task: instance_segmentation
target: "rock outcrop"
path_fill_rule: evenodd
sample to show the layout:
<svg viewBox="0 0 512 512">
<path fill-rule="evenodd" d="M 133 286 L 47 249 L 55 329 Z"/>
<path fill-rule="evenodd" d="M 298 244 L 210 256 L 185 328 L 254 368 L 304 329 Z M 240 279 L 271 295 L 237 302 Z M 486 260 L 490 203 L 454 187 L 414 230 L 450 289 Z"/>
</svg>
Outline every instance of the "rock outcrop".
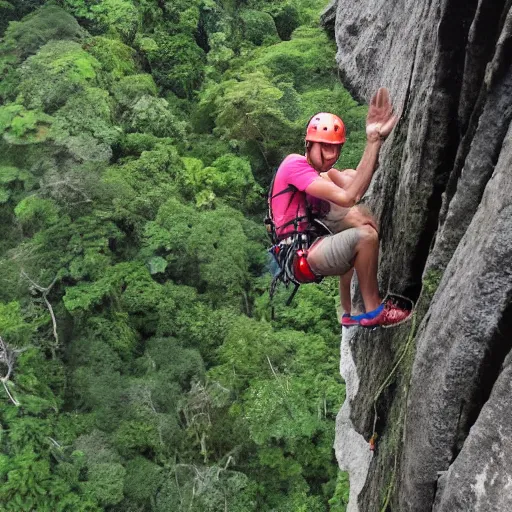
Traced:
<svg viewBox="0 0 512 512">
<path fill-rule="evenodd" d="M 382 152 L 380 167 L 366 198 L 381 222 L 381 253 L 379 277 L 382 289 L 413 297 L 419 304 L 413 321 L 395 329 L 369 332 L 356 328 L 342 336 L 342 353 L 349 350 L 354 366 L 345 376 L 348 402 L 338 417 L 335 448 L 341 468 L 348 469 L 355 484 L 348 510 L 365 512 L 482 511 L 512 511 L 512 402 L 511 397 L 512 297 L 512 16 L 511 0 L 436 0 L 336 1 L 326 10 L 324 21 L 334 31 L 338 48 L 337 59 L 342 79 L 355 96 L 367 100 L 379 86 L 387 86 L 402 117 Z M 368 441 L 377 433 L 376 451 L 365 455 L 358 436 Z"/>
</svg>

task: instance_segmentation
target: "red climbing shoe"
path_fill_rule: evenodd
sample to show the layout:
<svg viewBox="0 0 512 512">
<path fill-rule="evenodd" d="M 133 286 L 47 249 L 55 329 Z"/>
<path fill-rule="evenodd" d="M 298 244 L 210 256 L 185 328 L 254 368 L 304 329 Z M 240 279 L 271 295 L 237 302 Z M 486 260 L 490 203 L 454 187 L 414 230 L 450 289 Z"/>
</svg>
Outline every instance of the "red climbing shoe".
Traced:
<svg viewBox="0 0 512 512">
<path fill-rule="evenodd" d="M 366 314 L 364 318 L 359 321 L 359 325 L 366 327 L 379 327 L 377 326 L 388 327 L 398 325 L 409 319 L 412 314 L 413 306 L 412 302 L 407 299 L 398 296 L 398 301 L 394 296 L 390 296 L 375 310 Z"/>
<path fill-rule="evenodd" d="M 350 327 L 359 325 L 359 322 L 360 318 L 358 317 L 352 317 L 351 315 L 347 314 L 343 314 L 342 316 L 341 325 L 344 327 Z"/>
</svg>

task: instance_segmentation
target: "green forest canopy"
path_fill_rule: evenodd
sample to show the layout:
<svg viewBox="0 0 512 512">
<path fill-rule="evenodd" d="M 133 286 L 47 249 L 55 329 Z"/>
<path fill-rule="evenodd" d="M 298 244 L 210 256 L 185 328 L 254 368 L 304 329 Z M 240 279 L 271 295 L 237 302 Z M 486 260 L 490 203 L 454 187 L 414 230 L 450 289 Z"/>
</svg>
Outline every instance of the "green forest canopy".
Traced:
<svg viewBox="0 0 512 512">
<path fill-rule="evenodd" d="M 301 288 L 292 308 L 284 308 L 282 298 L 275 299 L 276 319 L 270 321 L 265 257 L 266 237 L 262 224 L 266 188 L 276 167 L 287 153 L 301 151 L 304 126 L 314 112 L 330 110 L 343 116 L 349 135 L 341 166 L 356 167 L 363 146 L 365 107 L 357 105 L 335 78 L 335 45 L 317 25 L 324 0 L 249 1 L 194 0 L 170 2 L 115 0 L 0 1 L 0 220 L 0 306 L 1 402 L 0 509 L 8 511 L 277 511 L 344 511 L 348 494 L 347 476 L 338 472 L 332 453 L 334 419 L 345 394 L 338 373 L 338 328 L 335 310 L 335 282 Z"/>
</svg>

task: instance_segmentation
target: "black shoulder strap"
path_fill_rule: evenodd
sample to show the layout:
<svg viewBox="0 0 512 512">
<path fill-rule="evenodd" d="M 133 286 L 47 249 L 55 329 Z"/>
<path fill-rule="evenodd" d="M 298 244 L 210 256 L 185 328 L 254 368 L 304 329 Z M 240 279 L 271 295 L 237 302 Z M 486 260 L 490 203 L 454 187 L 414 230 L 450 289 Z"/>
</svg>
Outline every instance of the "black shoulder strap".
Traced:
<svg viewBox="0 0 512 512">
<path fill-rule="evenodd" d="M 296 187 L 292 185 L 288 185 L 288 187 L 273 195 L 269 196 L 269 200 L 271 200 L 285 193 L 291 192 L 295 193 L 297 190 L 297 188 Z"/>
<path fill-rule="evenodd" d="M 277 239 L 277 230 L 293 225 L 296 229 L 287 235 L 291 235 L 299 233 L 298 226 L 300 222 L 307 221 L 310 226 L 313 223 L 315 218 L 311 206 L 307 200 L 307 196 L 305 192 L 300 192 L 294 185 L 288 184 L 288 186 L 282 190 L 274 194 L 273 193 L 274 184 L 277 173 L 277 170 L 274 174 L 270 185 L 268 197 L 268 219 L 273 223 L 274 221 L 271 200 L 285 193 L 292 193 L 288 202 L 287 209 L 291 205 L 296 193 L 300 193 L 303 201 L 304 213 L 306 214 L 299 216 L 300 205 L 297 206 L 296 216 L 290 221 L 280 226 L 273 225 L 272 229 Z"/>
</svg>

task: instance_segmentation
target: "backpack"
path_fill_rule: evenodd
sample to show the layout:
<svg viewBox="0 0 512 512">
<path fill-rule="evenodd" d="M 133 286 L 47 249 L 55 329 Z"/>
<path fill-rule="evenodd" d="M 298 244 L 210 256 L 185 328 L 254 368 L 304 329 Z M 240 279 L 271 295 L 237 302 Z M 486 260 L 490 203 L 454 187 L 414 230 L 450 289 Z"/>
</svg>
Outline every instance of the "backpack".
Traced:
<svg viewBox="0 0 512 512">
<path fill-rule="evenodd" d="M 331 234 L 330 230 L 315 216 L 305 194 L 292 185 L 272 195 L 275 178 L 275 173 L 270 186 L 268 197 L 268 214 L 263 221 L 272 244 L 268 250 L 270 271 L 273 276 L 269 290 L 270 300 L 274 295 L 277 287 L 281 282 L 287 289 L 290 284 L 294 284 L 294 289 L 286 302 L 286 306 L 290 305 L 300 285 L 313 282 L 320 283 L 324 277 L 315 275 L 307 262 L 307 252 L 315 240 L 320 236 Z M 280 226 L 275 225 L 272 209 L 272 201 L 275 197 L 292 191 L 288 206 L 292 203 L 295 194 L 301 194 L 304 215 L 299 216 L 299 205 L 296 216 L 290 221 Z M 277 231 L 289 226 L 293 225 L 295 229 L 279 237 Z M 308 222 L 306 228 L 299 230 L 299 224 L 304 222 Z"/>
</svg>

